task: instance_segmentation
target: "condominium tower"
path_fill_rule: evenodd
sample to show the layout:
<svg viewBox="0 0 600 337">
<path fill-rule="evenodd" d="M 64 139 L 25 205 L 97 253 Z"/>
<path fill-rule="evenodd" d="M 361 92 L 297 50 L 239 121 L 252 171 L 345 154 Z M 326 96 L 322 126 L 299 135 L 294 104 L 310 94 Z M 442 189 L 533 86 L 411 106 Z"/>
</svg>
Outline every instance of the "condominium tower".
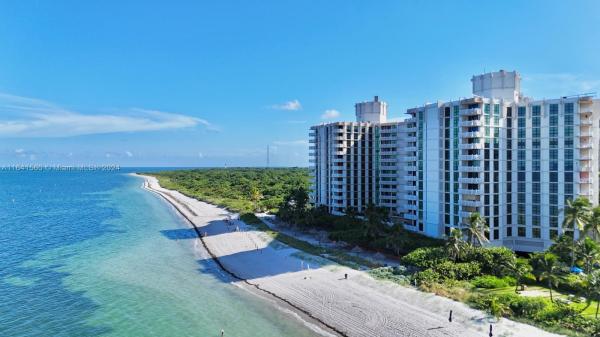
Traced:
<svg viewBox="0 0 600 337">
<path fill-rule="evenodd" d="M 521 94 L 519 73 L 501 70 L 472 77 L 473 96 L 453 101 L 431 103 L 407 110 L 408 118 L 400 122 L 387 122 L 387 105 L 376 97 L 373 102 L 356 103 L 356 122 L 335 122 L 311 127 L 310 139 L 312 186 L 311 200 L 314 204 L 327 206 L 332 213 L 341 214 L 351 207 L 360 213 L 370 203 L 388 208 L 393 219 L 409 229 L 434 237 L 443 237 L 453 228 L 463 227 L 470 214 L 477 211 L 484 217 L 490 228 L 489 238 L 492 245 L 503 245 L 518 251 L 539 251 L 548 247 L 557 236 L 562 234 L 563 210 L 567 200 L 582 196 L 588 198 L 595 206 L 598 202 L 598 162 L 600 114 L 600 101 L 587 94 L 553 99 L 535 100 Z"/>
</svg>

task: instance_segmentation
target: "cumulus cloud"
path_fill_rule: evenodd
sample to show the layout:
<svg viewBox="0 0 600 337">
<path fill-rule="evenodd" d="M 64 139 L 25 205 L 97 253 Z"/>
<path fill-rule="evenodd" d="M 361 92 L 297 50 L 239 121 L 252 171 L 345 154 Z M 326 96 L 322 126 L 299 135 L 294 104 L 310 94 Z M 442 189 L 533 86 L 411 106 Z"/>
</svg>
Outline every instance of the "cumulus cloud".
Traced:
<svg viewBox="0 0 600 337">
<path fill-rule="evenodd" d="M 198 152 L 198 156 L 200 159 L 204 158 L 204 154 L 202 152 Z"/>
<path fill-rule="evenodd" d="M 53 103 L 42 100 L 0 93 L 0 117 L 0 137 L 66 137 L 83 135 L 128 132 L 155 131 L 173 129 L 190 128 L 201 126 L 209 130 L 216 130 L 218 129 L 206 120 L 181 114 L 136 108 L 125 109 L 118 114 L 86 114 L 66 109 Z"/>
<path fill-rule="evenodd" d="M 133 153 L 129 151 L 125 151 L 125 155 L 128 157 L 133 157 Z"/>
<path fill-rule="evenodd" d="M 270 106 L 272 109 L 293 111 L 300 110 L 302 107 L 300 102 L 296 99 L 293 99 L 295 100 L 284 102 L 286 103 L 272 105 Z"/>
<path fill-rule="evenodd" d="M 325 120 L 334 119 L 340 116 L 340 112 L 338 110 L 332 109 L 328 109 L 330 110 L 326 110 L 321 116 L 321 119 Z"/>
</svg>

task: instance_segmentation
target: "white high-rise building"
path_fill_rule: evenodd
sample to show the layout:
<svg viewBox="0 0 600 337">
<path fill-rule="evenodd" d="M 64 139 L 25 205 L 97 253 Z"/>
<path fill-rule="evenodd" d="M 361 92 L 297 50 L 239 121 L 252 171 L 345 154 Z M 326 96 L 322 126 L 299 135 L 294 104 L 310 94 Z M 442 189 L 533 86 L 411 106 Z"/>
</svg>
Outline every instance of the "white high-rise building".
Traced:
<svg viewBox="0 0 600 337">
<path fill-rule="evenodd" d="M 563 210 L 567 200 L 582 196 L 588 198 L 594 205 L 598 204 L 599 181 L 598 177 L 600 128 L 600 102 L 588 94 L 541 100 L 524 97 L 520 91 L 520 75 L 515 72 L 498 71 L 472 77 L 473 97 L 454 101 L 433 103 L 407 110 L 409 117 L 402 122 L 386 123 L 387 106 L 376 98 L 373 102 L 356 104 L 358 122 L 325 124 L 311 128 L 311 140 L 313 183 L 312 201 L 317 205 L 327 205 L 333 213 L 342 213 L 350 206 L 360 211 L 370 202 L 389 208 L 395 220 L 403 223 L 406 228 L 434 237 L 443 237 L 453 227 L 462 227 L 470 213 L 480 212 L 490 226 L 490 242 L 494 245 L 503 245 L 519 251 L 539 251 L 548 247 L 555 237 L 562 234 Z"/>
</svg>

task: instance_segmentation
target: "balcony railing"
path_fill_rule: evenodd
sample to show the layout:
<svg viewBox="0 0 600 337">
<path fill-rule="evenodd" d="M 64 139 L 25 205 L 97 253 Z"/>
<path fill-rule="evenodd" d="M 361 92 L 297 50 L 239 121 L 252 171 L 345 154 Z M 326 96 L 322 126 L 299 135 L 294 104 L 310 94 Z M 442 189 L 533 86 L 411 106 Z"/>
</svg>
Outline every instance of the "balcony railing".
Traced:
<svg viewBox="0 0 600 337">
<path fill-rule="evenodd" d="M 469 132 L 462 132 L 461 135 L 464 138 L 482 138 L 484 135 L 485 134 L 481 131 L 473 131 Z"/>
<path fill-rule="evenodd" d="M 481 120 L 470 120 L 465 121 L 461 121 L 460 123 L 460 126 L 466 127 L 483 126 L 483 121 Z"/>
<path fill-rule="evenodd" d="M 472 178 L 460 177 L 459 180 L 460 183 L 474 184 L 478 184 L 483 183 L 483 179 L 482 177 L 476 178 Z"/>
<path fill-rule="evenodd" d="M 460 159 L 463 160 L 468 160 L 466 161 L 473 160 L 479 160 L 483 159 L 483 156 L 479 155 L 460 155 Z"/>
<path fill-rule="evenodd" d="M 482 194 L 482 190 L 480 189 L 459 189 L 459 193 L 467 195 L 480 195 Z"/>
<path fill-rule="evenodd" d="M 460 147 L 462 149 L 483 149 L 484 147 L 483 143 L 477 142 L 479 143 L 473 143 L 461 144 Z"/>
<path fill-rule="evenodd" d="M 483 204 L 481 200 L 465 200 L 463 199 L 460 203 L 462 204 L 460 205 L 471 207 L 481 207 Z"/>
<path fill-rule="evenodd" d="M 481 115 L 482 113 L 482 112 L 481 108 L 470 108 L 468 109 L 461 109 L 460 112 L 460 116 L 466 116 Z"/>
</svg>

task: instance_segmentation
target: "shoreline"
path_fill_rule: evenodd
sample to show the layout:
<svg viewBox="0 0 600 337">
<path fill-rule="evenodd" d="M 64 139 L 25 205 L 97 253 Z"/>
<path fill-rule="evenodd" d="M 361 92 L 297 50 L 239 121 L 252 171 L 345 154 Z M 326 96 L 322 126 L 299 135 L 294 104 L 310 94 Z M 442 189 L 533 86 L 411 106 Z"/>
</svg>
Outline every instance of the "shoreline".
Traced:
<svg viewBox="0 0 600 337">
<path fill-rule="evenodd" d="M 341 336 L 480 336 L 487 333 L 489 324 L 493 324 L 496 336 L 535 336 L 542 337 L 559 336 L 525 324 L 503 319 L 490 319 L 486 314 L 449 299 L 373 279 L 365 273 L 338 265 L 328 260 L 291 248 L 236 220 L 236 224 L 243 229 L 233 231 L 223 220 L 232 214 L 216 206 L 187 197 L 179 192 L 162 188 L 154 177 L 135 175 L 144 179 L 144 188 L 159 195 L 191 224 L 207 252 L 222 270 L 239 282 L 288 305 L 302 317 L 308 318 L 324 328 Z M 447 322 L 447 313 L 450 309 L 454 311 L 454 323 Z M 342 279 L 344 274 L 350 275 L 347 280 Z"/>
<path fill-rule="evenodd" d="M 156 194 L 163 200 L 175 208 L 180 216 L 182 216 L 186 221 L 194 230 L 206 253 L 210 255 L 212 259 L 222 271 L 224 271 L 229 277 L 242 282 L 246 285 L 259 292 L 258 294 L 252 292 L 261 298 L 280 301 L 291 308 L 292 314 L 298 315 L 300 319 L 304 321 L 308 318 L 315 322 L 305 322 L 305 323 L 321 325 L 319 327 L 329 329 L 328 334 L 332 332 L 340 336 L 347 337 L 347 335 L 333 327 L 313 316 L 308 312 L 296 306 L 292 303 L 284 298 L 280 297 L 274 293 L 265 289 L 261 289 L 259 285 L 251 283 L 246 279 L 239 276 L 234 272 L 225 267 L 220 261 L 218 257 L 214 254 L 206 244 L 198 227 L 189 216 L 184 213 L 177 204 L 177 200 L 172 196 L 166 193 L 156 190 L 149 186 L 148 178 L 154 178 L 152 177 L 133 173 L 133 175 L 144 179 L 144 184 L 142 188 Z M 188 208 L 192 214 L 197 215 L 194 211 Z M 273 298 L 265 298 L 265 295 L 267 295 Z M 165 194 L 172 198 L 172 200 L 165 196 Z M 180 204 L 180 205 L 187 208 L 185 204 Z M 287 310 L 291 309 L 285 308 Z"/>
</svg>

